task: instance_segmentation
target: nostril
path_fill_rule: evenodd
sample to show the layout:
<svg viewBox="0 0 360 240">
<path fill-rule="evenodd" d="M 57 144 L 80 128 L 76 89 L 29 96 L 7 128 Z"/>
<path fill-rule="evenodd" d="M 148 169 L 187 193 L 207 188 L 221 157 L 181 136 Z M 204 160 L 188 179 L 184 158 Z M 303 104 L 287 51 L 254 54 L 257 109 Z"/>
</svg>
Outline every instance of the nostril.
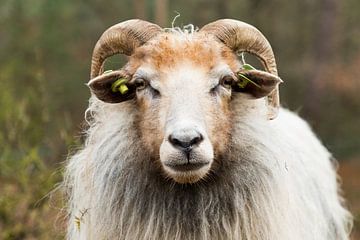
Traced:
<svg viewBox="0 0 360 240">
<path fill-rule="evenodd" d="M 173 136 L 175 135 L 170 135 L 169 138 L 170 143 L 174 146 L 176 147 L 189 148 L 191 144 L 189 143 L 191 142 L 185 141 L 183 141 L 175 137 Z"/>
<path fill-rule="evenodd" d="M 177 146 L 181 146 L 185 148 L 186 146 L 187 148 L 186 143 L 187 142 L 183 142 L 178 139 L 174 137 L 172 136 L 174 135 L 170 135 L 169 137 L 169 141 L 173 144 L 171 145 Z"/>
<path fill-rule="evenodd" d="M 190 141 L 190 146 L 192 146 L 199 143 L 203 140 L 203 136 L 200 134 L 194 138 Z"/>
<path fill-rule="evenodd" d="M 190 134 L 192 135 L 184 134 L 178 134 L 174 133 L 168 136 L 169 141 L 174 147 L 181 148 L 181 150 L 186 151 L 190 151 L 193 146 L 198 144 L 203 140 L 203 136 L 199 133 L 196 132 L 196 134 Z"/>
</svg>

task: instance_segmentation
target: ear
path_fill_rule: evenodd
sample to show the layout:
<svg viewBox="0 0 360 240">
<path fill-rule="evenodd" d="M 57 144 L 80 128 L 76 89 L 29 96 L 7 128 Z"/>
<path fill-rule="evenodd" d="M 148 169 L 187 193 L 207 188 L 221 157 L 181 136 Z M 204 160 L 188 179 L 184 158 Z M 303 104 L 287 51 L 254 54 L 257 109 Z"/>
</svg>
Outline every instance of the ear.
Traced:
<svg viewBox="0 0 360 240">
<path fill-rule="evenodd" d="M 259 98 L 267 96 L 281 83 L 283 82 L 278 76 L 271 74 L 267 72 L 253 69 L 255 70 L 242 70 L 237 73 L 237 80 L 233 86 L 233 90 L 237 92 L 243 92 L 249 94 L 255 98 Z"/>
<path fill-rule="evenodd" d="M 132 99 L 135 95 L 135 86 L 129 83 L 128 76 L 125 75 L 123 71 L 119 70 L 115 71 L 108 71 L 96 77 L 89 81 L 87 85 L 88 85 L 92 93 L 99 99 L 105 102 L 110 103 L 118 103 Z M 120 85 L 116 84 L 120 82 Z M 121 79 L 121 81 L 118 80 Z"/>
</svg>

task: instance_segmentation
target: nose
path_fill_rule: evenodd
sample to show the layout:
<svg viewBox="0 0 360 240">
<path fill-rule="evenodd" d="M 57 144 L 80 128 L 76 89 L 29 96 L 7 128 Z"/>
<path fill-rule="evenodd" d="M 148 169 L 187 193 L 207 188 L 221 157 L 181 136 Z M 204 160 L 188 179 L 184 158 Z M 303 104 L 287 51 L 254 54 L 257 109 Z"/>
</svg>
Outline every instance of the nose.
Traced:
<svg viewBox="0 0 360 240">
<path fill-rule="evenodd" d="M 182 129 L 180 130 L 175 131 L 171 134 L 170 134 L 168 138 L 170 143 L 175 147 L 181 150 L 186 152 L 190 152 L 193 148 L 194 147 L 200 144 L 203 140 L 203 135 L 197 131 L 192 129 Z"/>
</svg>

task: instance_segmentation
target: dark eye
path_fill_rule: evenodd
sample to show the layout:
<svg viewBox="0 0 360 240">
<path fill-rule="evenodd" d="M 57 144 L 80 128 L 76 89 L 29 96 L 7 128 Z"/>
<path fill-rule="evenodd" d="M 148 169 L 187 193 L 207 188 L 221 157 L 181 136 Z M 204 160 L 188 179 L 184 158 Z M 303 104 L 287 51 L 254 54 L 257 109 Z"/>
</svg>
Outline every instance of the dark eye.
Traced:
<svg viewBox="0 0 360 240">
<path fill-rule="evenodd" d="M 224 87 L 228 89 L 231 89 L 232 83 L 233 85 L 234 78 L 231 76 L 226 76 L 222 78 L 220 82 L 220 84 Z"/>
<path fill-rule="evenodd" d="M 139 78 L 135 80 L 135 86 L 137 90 L 141 90 L 145 89 L 147 85 L 147 81 L 146 80 L 142 78 Z"/>
</svg>

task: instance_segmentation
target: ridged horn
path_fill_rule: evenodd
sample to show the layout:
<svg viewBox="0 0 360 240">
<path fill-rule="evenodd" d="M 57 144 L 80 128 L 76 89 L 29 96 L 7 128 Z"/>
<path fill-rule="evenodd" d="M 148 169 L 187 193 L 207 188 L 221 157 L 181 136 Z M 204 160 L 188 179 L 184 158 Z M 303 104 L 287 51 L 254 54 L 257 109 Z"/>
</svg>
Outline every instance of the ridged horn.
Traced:
<svg viewBox="0 0 360 240">
<path fill-rule="evenodd" d="M 105 31 L 97 42 L 93 51 L 92 59 L 91 64 L 91 79 L 92 79 L 103 73 L 103 65 L 106 59 L 107 58 L 116 54 L 124 54 L 129 56 L 133 53 L 134 49 L 142 45 L 162 31 L 162 30 L 158 25 L 145 21 L 136 19 L 132 19 L 117 24 L 109 28 Z"/>
<path fill-rule="evenodd" d="M 259 58 L 266 71 L 277 76 L 278 76 L 275 58 L 270 44 L 261 32 L 253 26 L 237 20 L 227 19 L 221 19 L 206 25 L 199 31 L 205 32 L 213 35 L 235 52 L 247 52 L 252 54 Z M 277 86 L 268 97 L 268 115 L 269 119 L 273 119 L 277 116 L 280 105 L 279 100 L 279 90 Z"/>
</svg>

